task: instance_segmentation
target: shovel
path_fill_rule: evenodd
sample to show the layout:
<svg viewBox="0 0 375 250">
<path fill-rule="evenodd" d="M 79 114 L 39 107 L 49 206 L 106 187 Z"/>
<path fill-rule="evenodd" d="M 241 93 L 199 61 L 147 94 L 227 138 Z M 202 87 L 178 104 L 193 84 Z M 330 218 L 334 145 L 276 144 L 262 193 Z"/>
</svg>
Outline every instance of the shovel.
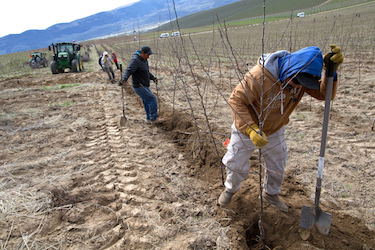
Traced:
<svg viewBox="0 0 375 250">
<path fill-rule="evenodd" d="M 333 80 L 334 74 L 334 64 L 330 59 L 329 61 L 328 76 L 326 89 L 325 104 L 324 116 L 322 134 L 320 152 L 318 167 L 318 171 L 316 188 L 315 201 L 315 207 L 311 207 L 303 205 L 301 213 L 300 226 L 305 229 L 311 229 L 313 226 L 315 224 L 319 233 L 323 234 L 328 235 L 330 228 L 332 217 L 332 215 L 328 213 L 322 211 L 319 206 L 319 203 L 321 191 L 321 186 L 323 174 L 324 158 L 328 125 L 330 108 L 330 104 L 332 95 Z"/>
<path fill-rule="evenodd" d="M 126 116 L 125 115 L 124 99 L 124 94 L 123 85 L 121 85 L 122 95 L 122 106 L 123 116 L 121 116 L 120 122 L 120 126 L 122 127 L 126 126 L 127 120 Z M 122 76 L 122 64 L 120 64 L 121 78 Z"/>
</svg>

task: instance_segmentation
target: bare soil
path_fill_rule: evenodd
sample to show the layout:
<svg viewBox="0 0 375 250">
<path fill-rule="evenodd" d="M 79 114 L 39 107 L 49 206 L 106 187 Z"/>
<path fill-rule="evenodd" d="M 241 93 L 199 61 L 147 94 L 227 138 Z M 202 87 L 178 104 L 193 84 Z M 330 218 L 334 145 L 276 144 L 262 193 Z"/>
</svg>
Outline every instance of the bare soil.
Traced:
<svg viewBox="0 0 375 250">
<path fill-rule="evenodd" d="M 175 108 L 166 99 L 166 93 L 172 94 L 172 90 L 160 83 L 158 91 L 164 90 L 164 97 L 160 95 L 161 114 L 167 121 L 160 125 L 147 125 L 141 100 L 129 89 L 125 95 L 125 114 L 128 120 L 126 127 L 119 126 L 122 113 L 120 86 L 106 82 L 105 72 L 97 71 L 10 79 L 0 82 L 1 125 L 0 158 L 0 249 L 38 249 L 263 249 L 258 226 L 260 210 L 258 173 L 249 175 L 227 209 L 217 207 L 217 198 L 223 189 L 220 163 L 209 133 L 197 133 L 195 125 L 187 114 Z M 292 116 L 287 131 L 289 157 L 281 198 L 290 208 L 289 213 L 283 213 L 264 203 L 264 225 L 267 249 L 375 249 L 375 180 L 375 149 L 374 145 L 375 133 L 371 128 L 375 113 L 374 95 L 375 89 L 373 63 L 362 71 L 361 80 L 357 85 L 355 73 L 349 71 L 349 58 L 342 67 L 339 90 L 331 110 L 323 181 L 324 185 L 321 201 L 321 209 L 334 215 L 328 236 L 322 235 L 315 229 L 302 230 L 299 223 L 302 205 L 314 206 L 314 196 L 324 107 L 324 103 L 306 97 Z M 215 140 L 222 141 L 229 137 L 232 120 L 229 108 L 220 100 L 223 112 L 217 118 Z M 257 153 L 250 159 L 251 173 L 259 172 Z M 222 91 L 228 98 L 234 86 L 224 81 Z M 222 143 L 217 143 L 219 158 L 223 156 L 226 150 Z M 164 76 L 164 82 L 171 75 L 159 68 L 159 74 Z M 52 88 L 63 84 L 77 84 L 66 88 Z"/>
</svg>

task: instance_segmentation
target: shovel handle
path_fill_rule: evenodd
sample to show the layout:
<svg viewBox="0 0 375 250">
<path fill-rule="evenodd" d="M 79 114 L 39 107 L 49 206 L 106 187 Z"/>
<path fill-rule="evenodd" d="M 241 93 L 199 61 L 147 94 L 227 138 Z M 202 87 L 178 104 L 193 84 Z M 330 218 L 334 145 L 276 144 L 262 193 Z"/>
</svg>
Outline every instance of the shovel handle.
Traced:
<svg viewBox="0 0 375 250">
<path fill-rule="evenodd" d="M 320 153 L 319 157 L 318 170 L 317 182 L 316 186 L 315 205 L 316 215 L 318 214 L 319 208 L 319 204 L 321 189 L 321 185 L 323 176 L 324 160 L 326 144 L 328 125 L 330 109 L 330 105 L 332 96 L 333 83 L 334 73 L 334 65 L 333 61 L 329 60 L 328 73 L 328 77 L 326 86 L 325 105 L 323 124 L 322 134 L 321 141 Z M 332 51 L 330 57 L 333 55 Z"/>
<path fill-rule="evenodd" d="M 121 85 L 122 95 L 122 106 L 123 116 L 125 117 L 124 102 L 124 90 L 122 89 L 124 89 L 123 85 Z"/>
<path fill-rule="evenodd" d="M 322 159 L 324 164 L 325 149 L 326 147 L 326 141 L 328 126 L 330 109 L 330 105 L 332 96 L 333 83 L 334 71 L 334 65 L 333 61 L 329 60 L 328 75 L 327 83 L 326 85 L 325 102 L 325 106 L 323 124 L 322 134 L 320 152 L 320 156 Z M 318 173 L 318 177 L 322 178 L 322 173 Z M 323 166 L 318 170 L 322 171 L 323 170 Z"/>
<path fill-rule="evenodd" d="M 122 103 L 123 115 L 125 118 L 124 103 L 124 92 L 123 88 L 124 88 L 122 83 L 121 87 L 122 93 Z M 121 77 L 120 79 L 122 79 L 122 63 L 120 63 L 120 67 Z"/>
</svg>

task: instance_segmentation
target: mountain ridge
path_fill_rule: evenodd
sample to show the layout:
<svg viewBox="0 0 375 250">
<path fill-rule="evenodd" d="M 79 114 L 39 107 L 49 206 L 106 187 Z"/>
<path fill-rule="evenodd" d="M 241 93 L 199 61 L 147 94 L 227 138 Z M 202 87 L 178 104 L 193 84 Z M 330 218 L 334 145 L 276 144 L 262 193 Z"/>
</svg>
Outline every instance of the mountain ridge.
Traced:
<svg viewBox="0 0 375 250">
<path fill-rule="evenodd" d="M 65 42 L 74 40 L 78 42 L 109 35 L 128 32 L 133 30 L 136 22 L 136 31 L 140 27 L 170 21 L 169 17 L 171 12 L 171 20 L 175 19 L 173 4 L 163 0 L 140 0 L 140 1 L 127 5 L 122 6 L 109 11 L 101 12 L 67 23 L 61 23 L 55 24 L 43 30 L 28 30 L 19 34 L 11 34 L 0 38 L 0 55 L 30 50 L 34 50 L 46 47 L 50 44 L 56 42 Z M 235 2 L 240 0 L 212 0 L 204 3 L 200 0 L 174 0 L 178 17 L 182 17 L 197 12 L 211 9 Z"/>
</svg>

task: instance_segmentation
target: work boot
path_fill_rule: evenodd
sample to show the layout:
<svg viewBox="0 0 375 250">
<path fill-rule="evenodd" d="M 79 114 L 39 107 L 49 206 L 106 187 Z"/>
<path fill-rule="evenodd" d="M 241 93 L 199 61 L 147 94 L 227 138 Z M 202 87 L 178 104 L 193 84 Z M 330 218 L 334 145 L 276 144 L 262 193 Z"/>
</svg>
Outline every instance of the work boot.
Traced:
<svg viewBox="0 0 375 250">
<path fill-rule="evenodd" d="M 288 212 L 288 207 L 280 200 L 278 195 L 270 195 L 263 191 L 262 194 L 263 197 L 265 202 L 269 203 L 280 210 L 280 211 L 284 212 Z"/>
<path fill-rule="evenodd" d="M 232 197 L 234 194 L 235 193 L 230 193 L 226 190 L 224 190 L 219 197 L 218 202 L 218 203 L 221 207 L 225 207 L 225 206 L 229 205 L 230 202 Z"/>
<path fill-rule="evenodd" d="M 166 120 L 163 118 L 159 118 L 159 116 L 156 120 L 152 121 L 152 124 L 158 124 L 163 122 Z"/>
</svg>

